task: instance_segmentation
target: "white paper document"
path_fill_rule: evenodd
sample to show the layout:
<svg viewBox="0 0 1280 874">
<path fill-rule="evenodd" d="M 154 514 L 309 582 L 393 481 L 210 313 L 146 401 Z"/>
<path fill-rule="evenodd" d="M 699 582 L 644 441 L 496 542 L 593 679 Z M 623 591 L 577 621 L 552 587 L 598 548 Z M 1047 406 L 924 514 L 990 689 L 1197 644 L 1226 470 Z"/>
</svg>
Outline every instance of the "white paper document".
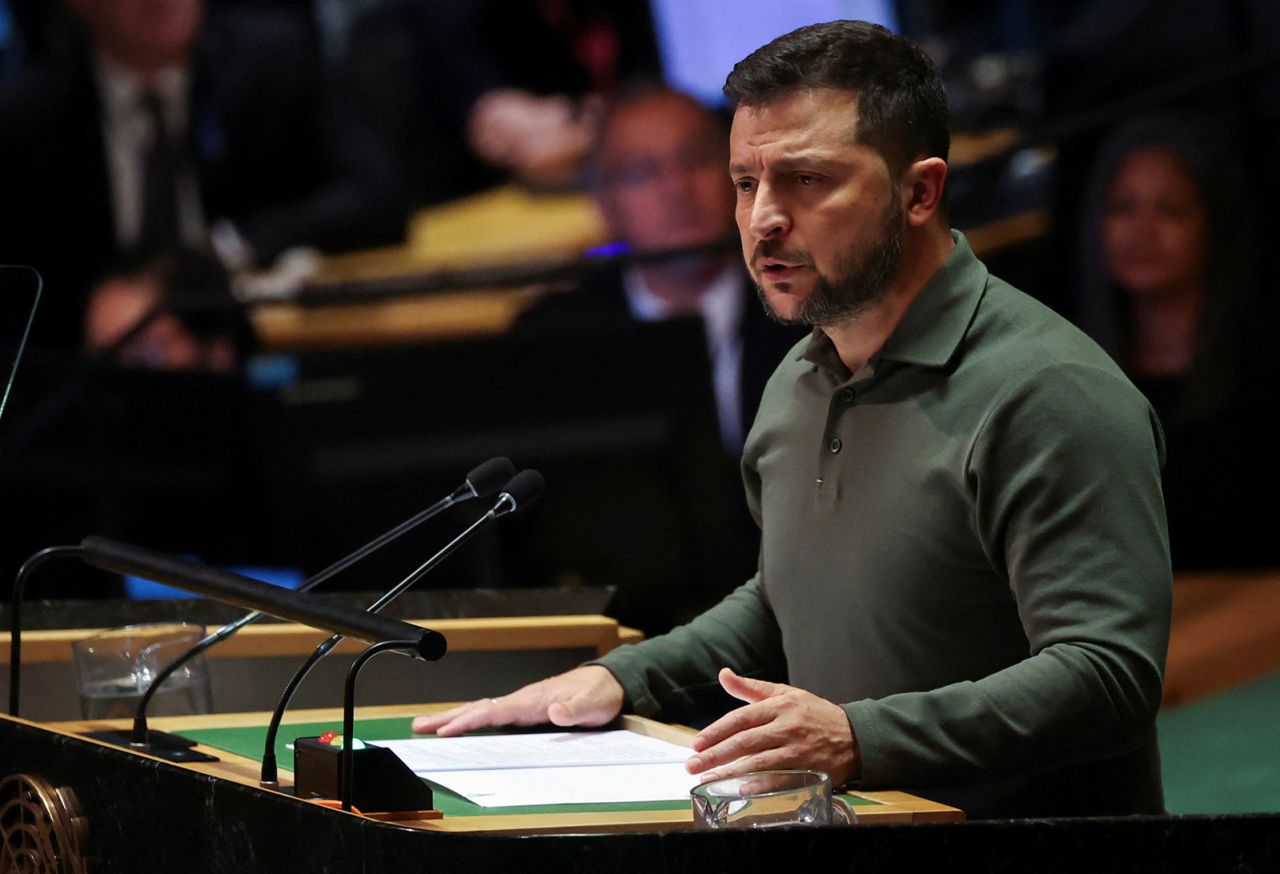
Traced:
<svg viewBox="0 0 1280 874">
<path fill-rule="evenodd" d="M 684 746 L 622 730 L 617 731 L 479 735 L 450 738 L 421 738 L 377 743 L 391 749 L 416 773 L 455 792 L 484 807 L 640 801 L 685 800 L 698 778 L 685 772 L 683 763 L 692 752 Z"/>
</svg>

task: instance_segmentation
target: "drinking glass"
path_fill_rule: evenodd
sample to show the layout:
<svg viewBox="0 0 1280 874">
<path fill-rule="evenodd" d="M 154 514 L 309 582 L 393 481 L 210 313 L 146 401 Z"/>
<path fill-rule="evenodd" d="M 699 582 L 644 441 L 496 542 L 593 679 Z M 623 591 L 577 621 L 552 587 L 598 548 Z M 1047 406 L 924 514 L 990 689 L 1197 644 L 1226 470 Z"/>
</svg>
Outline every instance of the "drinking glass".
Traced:
<svg viewBox="0 0 1280 874">
<path fill-rule="evenodd" d="M 858 817 L 843 799 L 833 798 L 830 778 L 825 772 L 811 770 L 779 770 L 756 772 L 704 783 L 691 790 L 695 826 L 708 829 L 741 828 L 765 828 L 856 823 Z"/>
<path fill-rule="evenodd" d="M 188 622 L 139 624 L 110 629 L 72 644 L 83 719 L 133 718 L 143 694 L 160 671 L 205 636 L 205 626 Z M 148 709 L 148 716 L 199 714 L 212 712 L 211 684 L 204 656 L 198 656 L 185 664 L 168 677 L 152 697 Z"/>
</svg>

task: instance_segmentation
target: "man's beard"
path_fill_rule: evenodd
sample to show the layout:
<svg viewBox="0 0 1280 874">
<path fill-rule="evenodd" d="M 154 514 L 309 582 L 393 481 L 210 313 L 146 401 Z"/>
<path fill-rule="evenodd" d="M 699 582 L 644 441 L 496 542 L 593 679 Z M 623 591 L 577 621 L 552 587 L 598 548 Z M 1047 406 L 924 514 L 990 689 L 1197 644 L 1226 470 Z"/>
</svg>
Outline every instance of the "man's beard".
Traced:
<svg viewBox="0 0 1280 874">
<path fill-rule="evenodd" d="M 903 246 L 903 210 L 897 197 L 891 197 L 884 214 L 880 233 L 867 252 L 860 254 L 852 245 L 841 254 L 836 265 L 837 273 L 834 279 L 818 274 L 811 291 L 798 305 L 794 316 L 781 317 L 772 307 L 760 282 L 755 282 L 757 293 L 769 317 L 784 325 L 829 326 L 854 319 L 884 297 L 900 266 Z M 772 239 L 760 243 L 752 257 L 753 264 L 762 258 L 775 257 L 786 261 L 812 264 L 812 258 L 806 253 L 788 253 Z"/>
</svg>

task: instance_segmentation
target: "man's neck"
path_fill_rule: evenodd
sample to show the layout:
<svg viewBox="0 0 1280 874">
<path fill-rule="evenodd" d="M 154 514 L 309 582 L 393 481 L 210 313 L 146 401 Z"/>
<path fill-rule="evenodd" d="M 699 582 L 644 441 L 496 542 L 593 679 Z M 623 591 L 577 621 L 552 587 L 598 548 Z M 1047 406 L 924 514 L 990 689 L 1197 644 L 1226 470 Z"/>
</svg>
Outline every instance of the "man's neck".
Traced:
<svg viewBox="0 0 1280 874">
<path fill-rule="evenodd" d="M 644 284 L 653 296 L 663 301 L 669 314 L 689 314 L 698 312 L 700 298 L 723 271 L 734 256 L 727 254 L 712 254 L 692 256 L 644 265 L 639 271 Z"/>
<path fill-rule="evenodd" d="M 180 87 L 186 75 L 186 66 L 181 62 L 161 67 L 141 67 L 123 62 L 109 53 L 98 51 L 94 57 L 94 64 L 100 79 L 117 83 L 122 87 L 136 88 L 143 90 L 158 90 L 162 93 L 167 94 Z"/>
<path fill-rule="evenodd" d="M 955 245 L 948 229 L 940 225 L 931 226 L 907 232 L 899 271 L 884 296 L 853 319 L 820 328 L 831 340 L 841 360 L 854 374 L 884 345 L 922 289 L 942 266 Z"/>
<path fill-rule="evenodd" d="M 126 57 L 106 46 L 100 44 L 94 46 L 99 66 L 104 66 L 118 75 L 125 75 L 135 78 L 145 88 L 153 87 L 162 76 L 171 76 L 185 68 L 189 59 L 185 56 L 160 56 L 150 57 L 132 56 Z"/>
</svg>

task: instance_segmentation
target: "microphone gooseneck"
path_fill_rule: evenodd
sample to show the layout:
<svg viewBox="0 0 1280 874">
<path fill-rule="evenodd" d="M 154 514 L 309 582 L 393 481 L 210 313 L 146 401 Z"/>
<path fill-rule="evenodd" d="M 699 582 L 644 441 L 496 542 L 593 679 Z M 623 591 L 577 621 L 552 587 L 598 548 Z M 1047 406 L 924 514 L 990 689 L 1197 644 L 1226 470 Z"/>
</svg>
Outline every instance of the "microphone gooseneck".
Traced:
<svg viewBox="0 0 1280 874">
<path fill-rule="evenodd" d="M 524 470 L 510 479 L 492 508 L 367 608 L 369 613 L 377 613 L 443 561 L 480 530 L 502 516 L 523 510 L 537 500 L 544 488 L 545 480 L 537 471 Z M 284 713 L 297 689 L 316 664 L 341 641 L 342 635 L 336 634 L 319 644 L 286 685 L 268 726 L 260 775 L 260 785 L 270 788 L 278 787 L 278 765 L 275 753 L 276 739 Z"/>
<path fill-rule="evenodd" d="M 60 557 L 80 557 L 81 547 L 68 545 L 45 548 L 32 555 L 24 562 L 15 578 L 11 600 L 10 625 L 10 670 L 9 715 L 15 717 L 20 716 L 21 638 L 21 609 L 23 601 L 26 581 L 35 570 L 49 560 Z"/>
<path fill-rule="evenodd" d="M 468 472 L 463 483 L 450 494 L 307 579 L 295 591 L 308 592 L 452 506 L 475 497 L 482 497 L 493 493 L 515 473 L 515 466 L 508 458 L 499 456 L 481 463 Z M 147 711 L 150 700 L 163 683 L 183 665 L 234 634 L 244 627 L 261 619 L 264 614 L 260 611 L 253 611 L 214 631 L 160 670 L 144 692 L 136 711 L 131 734 L 131 744 L 146 747 L 148 739 Z"/>
</svg>

